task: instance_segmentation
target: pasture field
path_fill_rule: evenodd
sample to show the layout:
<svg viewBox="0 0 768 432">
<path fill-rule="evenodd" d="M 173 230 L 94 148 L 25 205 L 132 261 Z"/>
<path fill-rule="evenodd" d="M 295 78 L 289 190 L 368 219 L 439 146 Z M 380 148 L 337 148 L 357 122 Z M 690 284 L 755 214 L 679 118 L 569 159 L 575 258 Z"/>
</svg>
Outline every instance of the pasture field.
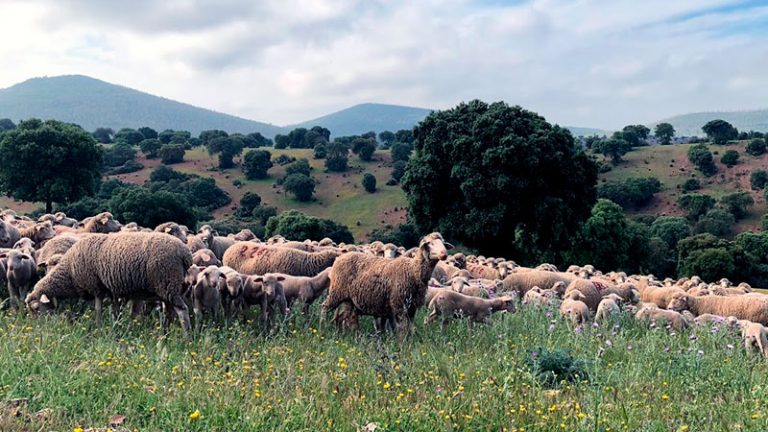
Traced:
<svg viewBox="0 0 768 432">
<path fill-rule="evenodd" d="M 360 334 L 340 334 L 330 327 L 318 330 L 318 312 L 314 307 L 310 322 L 293 316 L 269 337 L 259 333 L 253 323 L 236 323 L 197 330 L 192 341 L 184 341 L 177 326 L 165 337 L 154 327 L 155 319 L 120 320 L 95 327 L 90 308 L 74 319 L 67 313 L 36 318 L 10 312 L 0 313 L 0 383 L 2 395 L 0 431 L 107 431 L 203 431 L 262 430 L 291 431 L 346 430 L 383 431 L 461 430 L 552 431 L 767 431 L 768 364 L 755 354 L 745 352 L 737 335 L 722 328 L 703 327 L 676 333 L 661 326 L 647 329 L 628 315 L 615 325 L 575 330 L 547 311 L 524 308 L 513 314 L 494 314 L 492 324 L 471 329 L 463 322 L 453 321 L 446 332 L 422 324 L 424 311 L 418 315 L 415 336 L 401 343 L 393 336 L 378 337 L 365 326 Z M 590 377 L 547 387 L 532 367 L 542 350 L 564 349 L 580 361 Z"/>
</svg>

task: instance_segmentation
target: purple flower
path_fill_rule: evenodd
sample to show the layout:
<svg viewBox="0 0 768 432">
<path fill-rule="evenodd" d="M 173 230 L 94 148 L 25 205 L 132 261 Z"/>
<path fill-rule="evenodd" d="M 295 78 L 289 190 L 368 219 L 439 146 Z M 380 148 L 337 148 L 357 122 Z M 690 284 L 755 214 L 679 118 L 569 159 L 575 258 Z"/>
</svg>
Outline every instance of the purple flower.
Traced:
<svg viewBox="0 0 768 432">
<path fill-rule="evenodd" d="M 553 318 L 552 317 L 553 315 L 551 310 L 548 310 L 546 313 L 546 315 L 547 319 Z"/>
<path fill-rule="evenodd" d="M 531 357 L 535 359 L 537 357 L 538 353 L 536 351 L 532 351 L 534 352 L 531 352 Z"/>
<path fill-rule="evenodd" d="M 441 386 L 439 386 L 435 388 L 435 392 L 438 393 L 442 392 L 442 390 L 443 390 Z"/>
<path fill-rule="evenodd" d="M 583 325 L 580 324 L 574 328 L 574 332 L 577 334 L 581 334 L 583 331 Z"/>
</svg>

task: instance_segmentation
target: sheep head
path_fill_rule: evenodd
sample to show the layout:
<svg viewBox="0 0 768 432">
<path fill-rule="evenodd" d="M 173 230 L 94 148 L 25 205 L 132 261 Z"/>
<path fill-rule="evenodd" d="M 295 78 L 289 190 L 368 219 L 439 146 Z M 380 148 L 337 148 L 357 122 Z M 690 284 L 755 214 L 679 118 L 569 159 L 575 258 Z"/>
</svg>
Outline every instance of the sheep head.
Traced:
<svg viewBox="0 0 768 432">
<path fill-rule="evenodd" d="M 266 296 L 270 298 L 274 296 L 277 290 L 280 283 L 285 280 L 285 277 L 281 275 L 269 274 L 264 274 L 266 275 L 254 277 L 254 282 L 260 282 L 262 286 L 262 290 Z"/>
<path fill-rule="evenodd" d="M 44 294 L 40 295 L 33 291 L 26 296 L 25 302 L 29 311 L 34 314 L 44 313 L 52 311 L 55 307 L 54 303 L 48 296 Z"/>
<path fill-rule="evenodd" d="M 212 245 L 216 232 L 210 225 L 203 225 L 198 231 L 198 236 L 201 240 L 206 246 L 206 248 L 210 249 Z"/>
<path fill-rule="evenodd" d="M 684 293 L 675 293 L 672 297 L 668 304 L 667 309 L 675 311 L 680 312 L 684 310 L 688 310 L 690 306 L 689 304 L 690 296 Z"/>
<path fill-rule="evenodd" d="M 46 241 L 51 239 L 55 237 L 56 233 L 50 221 L 38 223 L 34 225 L 34 235 L 38 240 L 42 241 Z"/>
<path fill-rule="evenodd" d="M 432 261 L 445 260 L 448 256 L 447 251 L 455 247 L 451 244 L 444 241 L 442 235 L 438 233 L 431 233 L 422 239 L 419 246 L 419 250 L 423 258 Z"/>
</svg>

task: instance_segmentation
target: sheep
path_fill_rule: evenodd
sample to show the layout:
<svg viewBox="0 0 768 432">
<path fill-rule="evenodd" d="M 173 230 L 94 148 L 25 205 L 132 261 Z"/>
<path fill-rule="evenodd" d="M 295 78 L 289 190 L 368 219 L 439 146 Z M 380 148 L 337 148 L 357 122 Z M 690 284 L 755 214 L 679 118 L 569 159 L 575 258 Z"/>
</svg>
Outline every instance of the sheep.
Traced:
<svg viewBox="0 0 768 432">
<path fill-rule="evenodd" d="M 610 294 L 601 300 L 598 305 L 595 317 L 595 321 L 601 324 L 608 321 L 617 316 L 620 315 L 621 311 L 619 305 L 622 301 L 622 298 L 616 294 Z"/>
<path fill-rule="evenodd" d="M 501 279 L 507 274 L 501 275 L 499 270 L 493 268 L 486 265 L 476 264 L 467 264 L 466 269 L 471 273 L 472 277 L 476 279 Z"/>
<path fill-rule="evenodd" d="M 768 357 L 768 330 L 764 325 L 746 320 L 739 320 L 738 324 L 741 329 L 741 333 L 745 348 L 749 351 L 756 349 L 765 357 Z"/>
<path fill-rule="evenodd" d="M 186 244 L 189 249 L 192 253 L 196 252 L 202 249 L 208 249 L 207 245 L 203 240 L 201 234 L 195 235 L 188 235 Z"/>
<path fill-rule="evenodd" d="M 258 239 L 254 233 L 249 229 L 243 229 L 233 236 L 234 241 L 249 241 L 254 240 L 258 241 Z"/>
<path fill-rule="evenodd" d="M 225 284 L 225 276 L 219 271 L 218 267 L 212 265 L 205 268 L 198 274 L 196 282 L 192 288 L 191 292 L 191 296 L 193 303 L 193 308 L 196 319 L 196 325 L 200 326 L 202 322 L 203 311 L 211 312 L 215 321 L 219 321 L 219 309 L 221 305 L 220 284 Z"/>
<path fill-rule="evenodd" d="M 332 265 L 341 252 L 331 249 L 313 253 L 277 246 L 271 246 L 249 242 L 238 242 L 227 250 L 223 258 L 224 265 L 231 267 L 241 273 L 252 275 L 271 273 L 278 273 L 296 276 L 314 276 Z"/>
<path fill-rule="evenodd" d="M 554 272 L 533 270 L 517 273 L 517 272 L 510 274 L 503 279 L 503 287 L 501 292 L 507 292 L 516 291 L 522 297 L 526 292 L 535 286 L 544 287 L 551 287 L 557 282 L 561 281 L 569 285 L 576 277 L 571 274 L 560 272 Z"/>
<path fill-rule="evenodd" d="M 224 266 L 219 268 L 225 278 L 224 286 L 220 285 L 221 301 L 227 318 L 230 318 L 233 309 L 241 304 L 245 280 L 246 276 L 241 274 L 230 267 Z"/>
<path fill-rule="evenodd" d="M 584 301 L 586 298 L 583 293 L 576 291 L 571 291 L 566 294 L 561 304 L 559 309 L 561 316 L 568 318 L 575 325 L 585 324 L 590 318 L 590 310 Z"/>
<path fill-rule="evenodd" d="M 383 250 L 383 257 L 393 259 L 397 257 L 398 251 L 398 247 L 392 243 L 388 243 L 384 245 Z"/>
<path fill-rule="evenodd" d="M 29 227 L 19 230 L 21 237 L 29 238 L 36 243 L 34 244 L 42 246 L 47 241 L 55 237 L 56 236 L 56 232 L 50 222 L 44 222 L 40 223 L 37 223 Z"/>
<path fill-rule="evenodd" d="M 54 255 L 63 255 L 82 238 L 75 235 L 64 234 L 55 237 L 47 242 L 45 245 L 36 252 L 36 259 L 39 265 L 44 266 L 49 262 Z"/>
<path fill-rule="evenodd" d="M 140 228 L 136 222 L 131 222 L 127 224 L 126 224 L 121 227 L 121 232 L 138 232 L 141 230 Z"/>
<path fill-rule="evenodd" d="M 429 312 L 423 324 L 427 325 L 435 321 L 438 317 L 442 317 L 442 326 L 445 327 L 448 321 L 456 315 L 469 318 L 470 326 L 474 323 L 480 323 L 484 324 L 488 323 L 488 318 L 493 312 L 502 311 L 515 312 L 514 299 L 509 296 L 505 296 L 492 299 L 484 299 L 466 295 L 449 290 L 444 290 L 435 295 L 428 305 Z"/>
<path fill-rule="evenodd" d="M 67 215 L 63 212 L 58 212 L 54 214 L 56 224 L 65 226 L 73 228 L 77 226 L 78 222 L 76 219 L 67 217 Z"/>
<path fill-rule="evenodd" d="M 10 223 L 0 219 L 0 248 L 11 248 L 21 237 L 19 230 L 14 226 Z"/>
<path fill-rule="evenodd" d="M 6 276 L 12 307 L 18 307 L 26 297 L 35 281 L 36 275 L 36 263 L 31 255 L 16 249 L 12 249 L 7 253 L 6 272 Z"/>
<path fill-rule="evenodd" d="M 713 324 L 727 324 L 727 319 L 723 316 L 706 313 L 698 316 L 693 319 L 694 324 L 698 325 Z M 690 312 L 688 311 L 682 311 L 685 312 Z"/>
<path fill-rule="evenodd" d="M 321 323 L 328 311 L 335 310 L 342 302 L 351 302 L 355 310 L 361 314 L 384 318 L 397 324 L 402 334 L 406 331 L 410 332 L 416 311 L 423 304 L 431 275 L 437 262 L 447 258 L 447 250 L 454 246 L 444 241 L 440 233 L 431 233 L 421 240 L 416 258 L 399 257 L 394 259 L 381 258 L 358 253 L 351 253 L 343 255 L 334 262 L 331 273 L 331 282 L 327 296 L 321 307 Z"/>
<path fill-rule="evenodd" d="M 255 305 L 257 304 L 261 306 L 261 321 L 265 330 L 269 329 L 274 311 L 275 306 L 286 317 L 288 310 L 283 288 L 282 282 L 286 278 L 282 275 L 272 274 L 266 274 L 262 276 L 249 275 L 244 285 L 243 296 L 246 305 Z"/>
<path fill-rule="evenodd" d="M 638 310 L 635 315 L 636 319 L 647 322 L 656 322 L 660 320 L 668 321 L 672 328 L 679 331 L 690 326 L 690 322 L 685 316 L 678 312 L 671 310 L 662 309 L 655 307 L 645 308 L 645 307 Z"/>
<path fill-rule="evenodd" d="M 316 248 L 312 245 L 304 242 L 294 241 L 287 241 L 289 242 L 282 243 L 276 246 L 299 250 L 306 252 L 315 252 Z"/>
<path fill-rule="evenodd" d="M 553 272 L 557 272 L 559 271 L 555 265 L 547 263 L 542 263 L 544 264 L 541 264 L 535 268 L 536 270 Z"/>
<path fill-rule="evenodd" d="M 91 218 L 85 222 L 81 232 L 107 234 L 120 232 L 122 226 L 114 217 L 110 212 L 103 212 Z"/>
<path fill-rule="evenodd" d="M 668 308 L 675 311 L 689 310 L 696 316 L 707 313 L 724 316 L 733 316 L 742 320 L 747 320 L 765 325 L 768 324 L 768 296 L 751 294 L 739 296 L 729 296 L 725 297 L 717 296 L 694 297 L 684 293 L 678 293 L 674 295 L 669 303 Z"/>
<path fill-rule="evenodd" d="M 452 279 L 461 269 L 446 261 L 440 261 L 436 266 L 433 272 L 432 276 L 441 283 L 445 283 Z M 467 278 L 471 278 L 471 274 Z"/>
<path fill-rule="evenodd" d="M 190 322 L 187 307 L 181 295 L 186 271 L 192 264 L 192 254 L 179 240 L 165 234 L 155 233 L 118 233 L 110 236 L 93 235 L 82 238 L 63 256 L 60 263 L 40 280 L 26 299 L 27 308 L 33 312 L 50 308 L 52 299 L 91 296 L 95 298 L 96 320 L 101 322 L 102 301 L 109 296 L 113 299 L 161 299 L 167 307 L 164 328 L 170 323 L 171 307 L 179 317 L 185 336 L 189 335 Z"/>
<path fill-rule="evenodd" d="M 21 251 L 30 255 L 34 256 L 35 252 L 35 242 L 27 237 L 22 238 L 13 245 L 13 249 L 21 250 Z"/>
<path fill-rule="evenodd" d="M 200 266 L 205 267 L 212 265 L 218 267 L 222 265 L 221 261 L 220 261 L 210 249 L 200 249 L 193 253 L 193 263 Z"/>
<path fill-rule="evenodd" d="M 527 291 L 523 297 L 522 303 L 528 305 L 539 307 L 541 307 L 549 305 L 549 299 L 543 294 L 543 290 L 538 287 L 533 287 L 531 290 Z"/>
<path fill-rule="evenodd" d="M 299 300 L 302 304 L 302 308 L 301 313 L 307 316 L 310 305 L 321 295 L 327 290 L 330 284 L 330 278 L 331 268 L 328 268 L 313 277 L 282 275 L 284 279 L 282 283 L 285 297 L 289 308 L 291 307 L 294 301 Z"/>
<path fill-rule="evenodd" d="M 168 234 L 180 239 L 183 243 L 187 243 L 187 235 L 184 229 L 181 228 L 181 226 L 173 222 L 167 222 L 157 226 L 154 231 Z"/>
<path fill-rule="evenodd" d="M 675 287 L 663 287 L 661 288 L 650 288 L 641 292 L 641 300 L 644 302 L 649 302 L 654 303 L 659 307 L 664 309 L 668 308 L 668 304 L 674 296 L 685 292 L 681 288 Z"/>
<path fill-rule="evenodd" d="M 208 248 L 213 251 L 218 259 L 223 260 L 224 255 L 229 248 L 236 243 L 236 239 L 220 236 L 214 236 Z"/>
<path fill-rule="evenodd" d="M 450 289 L 455 292 L 475 297 L 486 298 L 490 297 L 489 291 L 485 287 L 477 285 L 472 285 L 467 279 L 462 277 L 452 279 L 450 286 Z"/>
<path fill-rule="evenodd" d="M 565 293 L 566 295 L 573 291 L 579 291 L 584 297 L 582 300 L 588 307 L 590 311 L 596 311 L 599 304 L 603 297 L 612 293 L 616 293 L 612 285 L 606 285 L 596 280 L 591 280 L 576 278 L 567 286 Z M 622 293 L 626 294 L 623 289 Z"/>
</svg>

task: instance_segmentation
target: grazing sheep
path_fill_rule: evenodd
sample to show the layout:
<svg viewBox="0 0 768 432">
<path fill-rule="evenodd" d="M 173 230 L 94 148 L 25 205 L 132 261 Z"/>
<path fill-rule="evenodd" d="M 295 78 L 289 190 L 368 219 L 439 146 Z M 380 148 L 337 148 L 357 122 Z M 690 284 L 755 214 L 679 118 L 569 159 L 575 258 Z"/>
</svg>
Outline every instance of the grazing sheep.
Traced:
<svg viewBox="0 0 768 432">
<path fill-rule="evenodd" d="M 185 243 L 187 242 L 187 235 L 186 231 L 181 226 L 176 223 L 172 222 L 167 222 L 157 226 L 154 231 L 168 234 L 173 236 Z"/>
<path fill-rule="evenodd" d="M 42 308 L 48 309 L 52 299 L 93 296 L 95 300 L 96 318 L 100 322 L 103 299 L 110 297 L 114 299 L 160 299 L 167 305 L 167 314 L 164 327 L 170 323 L 170 307 L 174 309 L 179 318 L 184 332 L 188 336 L 190 323 L 187 307 L 181 296 L 185 274 L 192 263 L 191 253 L 179 240 L 167 235 L 158 233 L 119 233 L 107 236 L 87 236 L 77 242 L 63 257 L 60 263 L 35 285 L 34 289 L 26 298 L 27 307 L 34 312 Z"/>
<path fill-rule="evenodd" d="M 566 287 L 565 295 L 571 292 L 576 291 L 580 292 L 585 297 L 582 300 L 588 307 L 590 311 L 596 311 L 599 304 L 603 297 L 615 292 L 613 289 L 614 285 L 607 285 L 595 280 L 591 280 L 576 278 Z"/>
<path fill-rule="evenodd" d="M 284 279 L 282 282 L 284 293 L 288 307 L 292 307 L 294 301 L 299 300 L 302 305 L 302 314 L 307 315 L 311 304 L 327 290 L 330 284 L 330 278 L 331 268 L 328 268 L 313 277 L 282 275 Z"/>
<path fill-rule="evenodd" d="M 207 267 L 212 265 L 218 267 L 222 265 L 221 261 L 220 261 L 210 249 L 200 249 L 193 253 L 193 263 L 199 266 L 203 267 Z"/>
<path fill-rule="evenodd" d="M 116 220 L 110 212 L 102 212 L 86 221 L 81 231 L 88 233 L 98 233 L 103 234 L 116 233 L 121 231 L 121 224 Z"/>
<path fill-rule="evenodd" d="M 331 266 L 341 253 L 332 249 L 312 253 L 294 249 L 277 246 L 271 246 L 249 242 L 238 242 L 227 250 L 223 258 L 224 265 L 228 266 L 242 273 L 252 275 L 271 273 L 278 273 L 296 276 L 314 276 Z"/>
<path fill-rule="evenodd" d="M 246 305 L 261 305 L 261 320 L 265 330 L 269 330 L 274 312 L 275 306 L 286 317 L 288 310 L 282 284 L 284 275 L 268 274 L 261 276 L 248 276 L 244 286 L 243 297 Z"/>
<path fill-rule="evenodd" d="M 768 357 L 768 329 L 761 324 L 745 320 L 739 320 L 738 324 L 741 329 L 741 333 L 745 348 L 749 351 L 755 349 L 765 357 Z"/>
<path fill-rule="evenodd" d="M 35 281 L 37 273 L 34 259 L 31 255 L 16 249 L 12 249 L 7 254 L 6 269 L 6 276 L 12 307 L 20 306 L 28 294 Z"/>
<path fill-rule="evenodd" d="M 662 309 L 655 307 L 646 308 L 644 307 L 637 311 L 635 315 L 636 319 L 647 322 L 655 322 L 663 320 L 669 323 L 674 330 L 681 330 L 690 326 L 690 322 L 685 316 L 678 312 L 671 310 Z"/>
<path fill-rule="evenodd" d="M 675 287 L 662 287 L 660 288 L 650 288 L 641 292 L 641 301 L 646 302 L 654 303 L 660 308 L 667 309 L 670 301 L 676 295 L 686 293 L 681 288 Z"/>
<path fill-rule="evenodd" d="M 445 327 L 448 321 L 452 319 L 456 315 L 469 318 L 469 324 L 478 323 L 486 324 L 489 317 L 493 312 L 502 311 L 515 312 L 514 299 L 509 296 L 505 296 L 492 299 L 484 299 L 459 293 L 449 290 L 443 290 L 434 296 L 428 305 L 429 314 L 424 320 L 425 325 L 429 324 L 434 321 L 439 317 L 442 317 L 442 326 Z"/>
<path fill-rule="evenodd" d="M 474 279 L 502 279 L 506 274 L 502 275 L 499 270 L 493 268 L 486 265 L 478 264 L 470 264 L 472 263 L 466 265 L 466 270 L 468 270 Z"/>
<path fill-rule="evenodd" d="M 0 248 L 11 248 L 21 237 L 19 230 L 14 226 L 10 223 L 0 219 Z"/>
<path fill-rule="evenodd" d="M 545 296 L 542 289 L 538 287 L 535 287 L 528 291 L 527 291 L 523 297 L 522 304 L 529 305 L 537 307 L 544 307 L 550 304 L 549 297 Z"/>
<path fill-rule="evenodd" d="M 601 324 L 609 321 L 620 315 L 621 311 L 619 305 L 623 299 L 616 294 L 611 294 L 602 299 L 598 305 L 595 317 L 595 321 Z"/>
<path fill-rule="evenodd" d="M 50 222 L 44 222 L 40 223 L 37 223 L 29 227 L 21 229 L 19 232 L 22 237 L 29 238 L 37 245 L 41 246 L 47 241 L 55 237 L 56 236 L 56 232 Z"/>
<path fill-rule="evenodd" d="M 381 258 L 358 253 L 351 253 L 340 256 L 333 265 L 328 295 L 322 305 L 321 321 L 328 311 L 332 311 L 344 302 L 351 302 L 359 315 L 368 315 L 393 321 L 399 326 L 401 331 L 410 331 L 416 311 L 423 304 L 431 275 L 437 262 L 447 258 L 447 250 L 454 247 L 445 241 L 439 233 L 432 233 L 422 239 L 418 248 L 419 252 L 416 258 L 399 257 L 394 259 Z"/>
<path fill-rule="evenodd" d="M 216 266 L 208 266 L 198 274 L 196 283 L 192 288 L 191 295 L 193 303 L 193 308 L 196 319 L 196 325 L 200 326 L 202 323 L 203 312 L 210 312 L 213 316 L 215 321 L 219 321 L 219 309 L 221 305 L 220 284 L 225 284 L 225 277 Z"/>
<path fill-rule="evenodd" d="M 668 308 L 675 311 L 689 310 L 696 316 L 707 313 L 724 316 L 733 316 L 742 320 L 747 320 L 765 325 L 768 324 L 768 296 L 751 294 L 739 296 L 725 296 L 727 297 L 715 296 L 696 297 L 683 293 L 679 293 L 674 295 L 669 303 Z"/>
<path fill-rule="evenodd" d="M 571 291 L 566 294 L 561 304 L 559 309 L 561 316 L 568 318 L 574 325 L 578 325 L 586 323 L 590 317 L 590 310 L 584 301 L 586 298 L 580 291 Z"/>
<path fill-rule="evenodd" d="M 505 293 L 515 291 L 522 297 L 526 292 L 535 286 L 542 287 L 551 287 L 558 282 L 562 282 L 569 284 L 577 278 L 574 275 L 566 273 L 535 270 L 530 270 L 522 272 L 510 274 L 503 279 L 503 287 L 501 291 Z"/>
<path fill-rule="evenodd" d="M 452 279 L 461 269 L 448 262 L 440 261 L 436 266 L 433 272 L 432 276 L 441 283 L 445 283 Z M 468 275 L 467 279 L 471 278 L 471 275 Z"/>
<path fill-rule="evenodd" d="M 698 316 L 693 319 L 694 324 L 699 325 L 703 325 L 707 324 L 711 325 L 716 324 L 726 324 L 727 322 L 726 317 L 718 315 L 711 314 L 705 313 L 707 314 L 702 314 Z M 684 313 L 690 311 L 683 311 Z"/>
</svg>

